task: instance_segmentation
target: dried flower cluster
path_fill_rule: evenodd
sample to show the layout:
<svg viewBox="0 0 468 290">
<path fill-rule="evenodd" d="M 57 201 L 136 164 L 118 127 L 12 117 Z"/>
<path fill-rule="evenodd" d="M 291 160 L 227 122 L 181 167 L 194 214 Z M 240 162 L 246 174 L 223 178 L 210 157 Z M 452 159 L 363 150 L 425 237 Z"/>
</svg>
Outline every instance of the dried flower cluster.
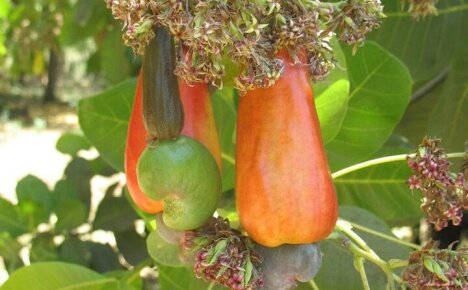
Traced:
<svg viewBox="0 0 468 290">
<path fill-rule="evenodd" d="M 468 248 L 462 248 L 456 251 L 449 249 L 438 250 L 435 243 L 431 241 L 424 246 L 422 250 L 410 253 L 409 264 L 403 274 L 403 280 L 410 289 L 419 290 L 443 290 L 454 289 L 464 290 L 468 289 Z"/>
<path fill-rule="evenodd" d="M 261 262 L 261 258 L 257 253 L 253 251 L 253 244 L 247 237 L 242 235 L 239 231 L 230 228 L 228 221 L 221 218 L 212 218 L 206 225 L 199 229 L 185 232 L 183 239 L 182 246 L 183 256 L 194 256 L 195 261 L 194 270 L 197 277 L 237 290 L 249 290 L 260 289 L 263 285 L 263 275 L 257 270 Z"/>
<path fill-rule="evenodd" d="M 449 220 L 455 225 L 460 224 L 463 214 L 463 209 L 468 209 L 468 184 L 463 173 L 455 174 L 449 171 L 450 164 L 444 151 L 441 147 L 441 140 L 425 138 L 413 156 L 408 156 L 407 161 L 414 174 L 408 181 L 410 188 L 420 190 L 423 194 L 423 198 L 421 208 L 425 213 L 429 222 L 434 224 L 436 230 L 440 230 L 448 226 Z"/>
<path fill-rule="evenodd" d="M 409 5 L 408 11 L 414 19 L 418 20 L 422 17 L 433 15 L 437 15 L 437 9 L 435 5 L 437 4 L 439 0 L 404 0 L 402 2 L 408 1 Z"/>
<path fill-rule="evenodd" d="M 123 22 L 125 31 L 124 38 L 125 43 L 133 48 L 136 54 L 142 54 L 146 45 L 154 36 L 153 30 L 155 26 L 165 26 L 186 49 L 179 62 L 175 73 L 189 82 L 209 82 L 220 87 L 226 74 L 226 58 L 230 59 L 240 67 L 240 73 L 234 80 L 237 88 L 243 91 L 255 88 L 272 86 L 279 77 L 283 68 L 283 63 L 274 57 L 277 51 L 286 48 L 293 55 L 303 49 L 307 51 L 307 64 L 314 80 L 323 79 L 333 67 L 333 53 L 328 43 L 332 33 L 336 32 L 339 39 L 350 45 L 361 45 L 365 39 L 365 34 L 379 26 L 382 13 L 382 6 L 379 0 L 349 0 L 333 3 L 320 2 L 319 0 L 236 0 L 200 0 L 194 1 L 184 0 L 107 0 L 108 7 L 112 10 L 113 16 Z"/>
</svg>

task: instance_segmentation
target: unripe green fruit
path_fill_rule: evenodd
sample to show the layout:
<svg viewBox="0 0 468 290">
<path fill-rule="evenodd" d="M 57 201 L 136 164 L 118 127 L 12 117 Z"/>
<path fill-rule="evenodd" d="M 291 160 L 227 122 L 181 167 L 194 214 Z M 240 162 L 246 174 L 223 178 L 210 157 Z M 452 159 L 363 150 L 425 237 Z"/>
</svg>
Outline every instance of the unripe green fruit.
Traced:
<svg viewBox="0 0 468 290">
<path fill-rule="evenodd" d="M 200 227 L 212 216 L 218 205 L 221 189 L 221 179 L 218 167 L 210 152 L 199 142 L 194 139 L 184 136 L 180 136 L 173 140 L 164 140 L 145 148 L 138 161 L 137 170 L 138 183 L 144 194 L 151 199 L 163 201 L 163 221 L 168 227 L 180 230 L 188 230 Z"/>
</svg>

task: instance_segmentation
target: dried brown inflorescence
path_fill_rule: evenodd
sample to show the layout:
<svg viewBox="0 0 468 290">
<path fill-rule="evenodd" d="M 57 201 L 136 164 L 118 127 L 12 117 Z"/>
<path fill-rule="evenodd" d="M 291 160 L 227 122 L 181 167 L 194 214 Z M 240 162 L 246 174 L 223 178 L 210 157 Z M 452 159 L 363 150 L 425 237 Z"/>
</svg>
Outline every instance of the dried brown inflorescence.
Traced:
<svg viewBox="0 0 468 290">
<path fill-rule="evenodd" d="M 408 164 L 412 170 L 413 174 L 408 181 L 410 188 L 420 190 L 423 195 L 421 208 L 425 213 L 428 221 L 433 224 L 436 230 L 440 230 L 448 226 L 449 220 L 455 225 L 460 224 L 463 216 L 463 210 L 468 208 L 468 184 L 462 171 L 457 174 L 450 172 L 450 164 L 444 151 L 441 146 L 441 140 L 435 139 L 424 138 L 414 155 L 407 158 Z"/>
<path fill-rule="evenodd" d="M 404 282 L 410 289 L 419 290 L 444 290 L 449 289 L 460 290 L 464 290 L 468 289 L 468 248 L 462 248 L 456 251 L 449 249 L 437 249 L 437 244 L 432 241 L 424 246 L 420 251 L 415 251 L 410 254 L 408 267 L 405 270 L 402 277 Z"/>
<path fill-rule="evenodd" d="M 437 15 L 437 9 L 435 5 L 440 1 L 438 0 L 402 0 L 403 4 L 408 1 L 409 5 L 408 11 L 414 19 L 418 20 L 427 16 L 433 15 Z"/>
<path fill-rule="evenodd" d="M 200 228 L 195 230 L 185 232 L 182 242 L 182 254 L 186 262 L 194 264 L 194 271 L 197 277 L 234 289 L 241 290 L 248 290 L 261 289 L 263 286 L 263 276 L 259 271 L 259 267 L 262 261 L 261 257 L 253 249 L 254 245 L 249 238 L 243 235 L 238 231 L 230 227 L 227 220 L 220 218 L 212 218 L 207 224 Z"/>
<path fill-rule="evenodd" d="M 185 59 L 179 61 L 175 73 L 190 83 L 209 82 L 221 88 L 226 73 L 225 62 L 227 57 L 237 64 L 241 72 L 234 80 L 236 86 L 241 92 L 256 88 L 272 86 L 280 76 L 284 64 L 275 57 L 276 52 L 286 47 L 293 56 L 303 49 L 307 51 L 307 63 L 313 80 L 323 80 L 334 66 L 333 51 L 328 42 L 332 34 L 336 32 L 339 39 L 350 45 L 361 45 L 369 31 L 379 27 L 382 14 L 382 6 L 379 0 L 349 0 L 333 3 L 320 2 L 319 0 L 260 0 L 256 1 L 242 0 L 233 1 L 219 0 L 199 0 L 195 1 L 169 0 L 164 1 L 144 0 L 106 0 L 115 18 L 124 22 L 124 40 L 127 45 L 132 47 L 137 54 L 142 54 L 146 45 L 154 36 L 154 27 L 165 26 L 186 49 Z"/>
</svg>

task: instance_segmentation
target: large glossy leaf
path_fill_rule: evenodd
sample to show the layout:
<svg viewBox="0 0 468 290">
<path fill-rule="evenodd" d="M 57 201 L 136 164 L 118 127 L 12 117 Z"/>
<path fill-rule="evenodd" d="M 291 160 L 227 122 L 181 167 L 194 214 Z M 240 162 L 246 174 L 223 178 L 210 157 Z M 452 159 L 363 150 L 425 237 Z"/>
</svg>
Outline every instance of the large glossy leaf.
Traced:
<svg viewBox="0 0 468 290">
<path fill-rule="evenodd" d="M 323 254 L 322 266 L 318 274 L 314 279 L 321 290 L 334 290 L 338 289 L 355 290 L 359 290 L 363 289 L 362 283 L 360 277 L 353 264 L 353 257 L 349 251 L 345 249 L 339 241 L 334 241 L 326 240 L 319 243 Z M 384 260 L 393 259 L 408 259 L 409 249 L 405 247 L 390 241 L 356 230 L 355 230 L 378 255 Z M 358 208 L 356 207 L 340 207 L 340 217 L 352 222 L 356 223 L 378 232 L 394 237 L 387 225 L 381 220 L 367 211 Z M 372 289 L 386 289 L 386 279 L 385 274 L 378 268 L 367 261 L 365 265 L 367 276 Z"/>
<path fill-rule="evenodd" d="M 451 151 L 463 151 L 464 144 L 468 139 L 468 51 L 468 47 L 465 47 L 465 51 L 454 65 L 448 76 L 447 80 L 444 82 L 442 91 L 439 100 L 435 106 L 436 108 L 429 121 L 429 131 L 430 135 L 439 137 L 443 139 L 443 145 L 446 150 Z M 468 17 L 468 12 L 466 16 Z"/>
<path fill-rule="evenodd" d="M 0 289 L 3 290 L 16 290 L 23 289 L 46 290 L 72 289 L 77 290 L 102 290 L 119 289 L 118 281 L 113 278 L 106 278 L 95 272 L 83 267 L 71 264 L 56 262 L 46 262 L 44 263 L 36 263 L 30 266 L 22 268 L 12 274 L 10 278 L 6 282 Z"/>
<path fill-rule="evenodd" d="M 337 41 L 334 38 L 332 42 L 336 61 L 336 67 L 329 75 L 326 80 L 313 84 L 316 108 L 320 122 L 321 133 L 323 141 L 325 144 L 332 140 L 338 133 L 345 116 L 349 98 L 349 94 L 350 84 L 346 67 L 346 59 Z"/>
<path fill-rule="evenodd" d="M 421 81 L 431 79 L 449 65 L 457 53 L 457 50 L 466 45 L 467 41 L 466 34 L 466 29 L 468 22 L 467 12 L 468 8 L 465 0 L 441 0 L 438 4 L 439 12 L 438 16 L 427 17 L 419 21 L 414 21 L 406 11 L 406 9 L 401 7 L 403 1 L 384 0 L 384 11 L 387 16 L 383 21 L 381 28 L 370 34 L 369 39 L 374 40 L 383 46 L 400 59 L 408 66 L 415 81 Z"/>
<path fill-rule="evenodd" d="M 443 139 L 444 147 L 448 152 L 462 151 L 464 142 L 468 137 L 466 127 L 468 112 L 468 91 L 466 87 L 468 74 L 467 66 L 463 67 L 461 65 L 467 62 L 460 59 L 460 63 L 448 72 L 446 79 L 439 84 L 433 87 L 418 99 L 411 103 L 404 117 L 394 132 L 405 136 L 415 144 L 419 144 L 424 136 L 428 135 L 438 137 Z"/>
<path fill-rule="evenodd" d="M 410 190 L 407 184 L 407 180 L 412 174 L 405 161 L 397 161 L 373 166 L 350 173 L 334 180 L 339 200 L 340 205 L 351 205 L 363 208 L 371 212 L 391 225 L 411 225 L 417 223 L 421 217 L 422 213 L 420 209 L 420 200 L 421 196 L 419 192 Z M 409 144 L 403 139 L 394 136 L 374 155 L 370 159 L 398 154 L 409 154 L 414 150 L 411 144 Z"/>
<path fill-rule="evenodd" d="M 352 49 L 348 47 L 344 49 L 348 68 L 348 73 L 351 83 L 351 92 L 346 115 L 339 132 L 333 140 L 326 145 L 327 152 L 332 170 L 342 168 L 369 157 L 381 147 L 391 134 L 394 128 L 400 120 L 408 104 L 411 91 L 412 82 L 408 70 L 400 61 L 375 43 L 369 42 L 353 56 Z"/>
<path fill-rule="evenodd" d="M 417 84 L 415 88 L 414 100 L 410 105 L 402 121 L 397 128 L 397 132 L 404 135 L 415 143 L 419 143 L 423 136 L 428 134 L 443 137 L 446 144 L 446 148 L 451 151 L 462 149 L 463 139 L 467 138 L 465 125 L 467 112 L 465 83 L 468 72 L 466 63 L 468 39 L 463 28 L 468 26 L 468 7 L 464 0 L 441 0 L 437 5 L 439 12 L 438 16 L 427 17 L 419 21 L 414 21 L 401 5 L 400 1 L 384 0 L 385 12 L 388 17 L 384 19 L 381 29 L 371 33 L 369 37 L 377 42 L 397 56 L 407 65 Z"/>
<path fill-rule="evenodd" d="M 81 100 L 79 104 L 79 121 L 82 129 L 86 136 L 97 149 L 103 158 L 113 166 L 117 170 L 124 171 L 124 149 L 127 132 L 127 128 L 136 85 L 136 80 L 129 80 L 95 96 Z"/>
</svg>

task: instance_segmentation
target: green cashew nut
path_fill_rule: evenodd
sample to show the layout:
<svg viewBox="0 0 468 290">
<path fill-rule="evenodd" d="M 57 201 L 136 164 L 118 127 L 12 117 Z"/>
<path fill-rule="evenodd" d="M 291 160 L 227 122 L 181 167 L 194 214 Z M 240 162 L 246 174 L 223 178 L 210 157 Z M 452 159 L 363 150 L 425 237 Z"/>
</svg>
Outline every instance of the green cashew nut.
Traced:
<svg viewBox="0 0 468 290">
<path fill-rule="evenodd" d="M 163 140 L 145 149 L 138 160 L 137 169 L 138 182 L 144 194 L 153 200 L 163 200 L 163 221 L 170 228 L 181 230 L 188 230 L 200 227 L 212 216 L 218 205 L 221 189 L 221 179 L 219 170 L 215 161 L 210 152 L 199 142 L 189 137 L 180 136 L 173 140 Z"/>
</svg>

